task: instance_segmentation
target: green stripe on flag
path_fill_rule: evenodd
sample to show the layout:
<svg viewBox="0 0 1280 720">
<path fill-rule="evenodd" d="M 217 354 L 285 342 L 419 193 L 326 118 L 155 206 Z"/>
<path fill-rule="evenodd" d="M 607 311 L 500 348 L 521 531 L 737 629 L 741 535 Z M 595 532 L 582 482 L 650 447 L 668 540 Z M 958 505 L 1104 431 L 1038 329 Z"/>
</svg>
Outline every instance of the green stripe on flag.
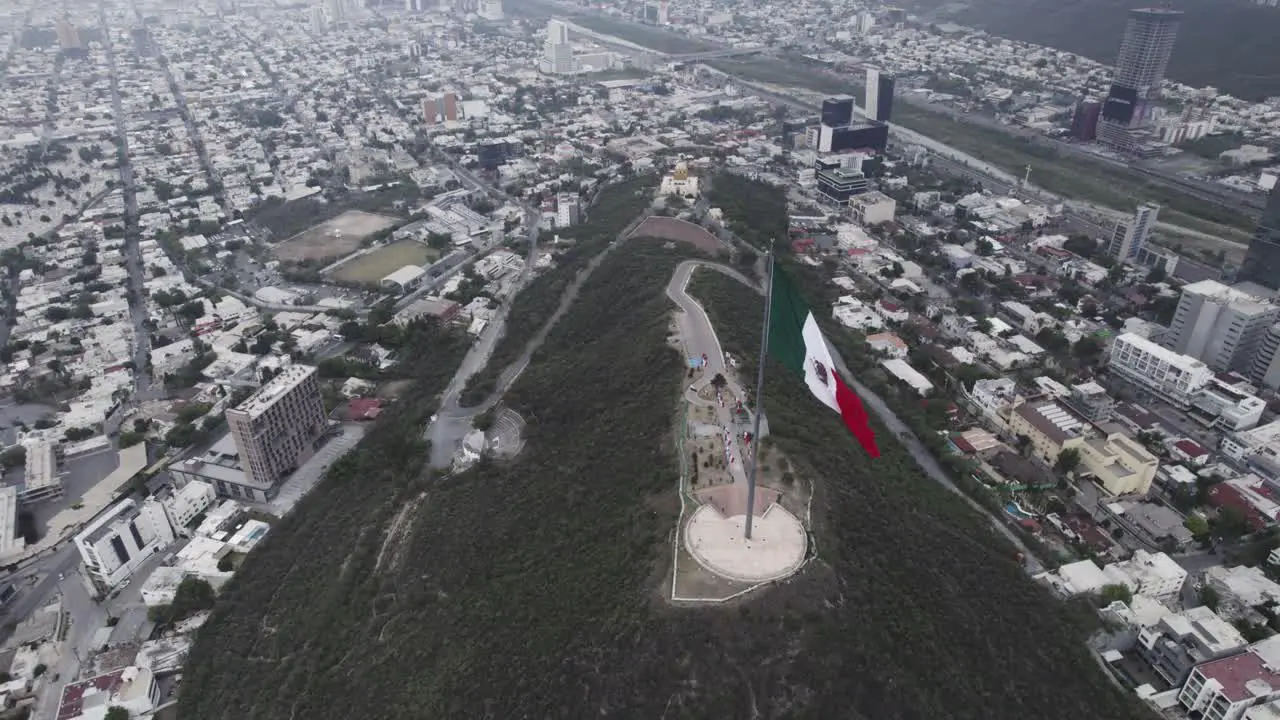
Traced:
<svg viewBox="0 0 1280 720">
<path fill-rule="evenodd" d="M 789 369 L 803 377 L 806 357 L 806 348 L 802 333 L 809 310 L 798 290 L 794 284 L 781 268 L 775 266 L 773 274 L 769 335 L 769 352 L 781 363 Z"/>
</svg>

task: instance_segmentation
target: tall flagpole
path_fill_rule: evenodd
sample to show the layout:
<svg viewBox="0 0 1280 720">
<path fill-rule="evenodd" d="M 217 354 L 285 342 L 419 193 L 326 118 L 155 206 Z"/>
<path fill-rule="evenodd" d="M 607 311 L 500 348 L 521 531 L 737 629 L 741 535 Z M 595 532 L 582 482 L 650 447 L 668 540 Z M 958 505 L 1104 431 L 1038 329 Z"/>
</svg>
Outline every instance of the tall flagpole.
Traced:
<svg viewBox="0 0 1280 720">
<path fill-rule="evenodd" d="M 774 255 L 770 250 L 767 254 L 768 264 L 767 280 L 761 345 L 759 355 L 755 404 L 755 413 L 753 434 L 750 442 L 754 444 L 752 451 L 752 461 L 748 477 L 745 528 L 745 539 L 751 540 L 757 474 L 760 458 L 760 429 L 763 410 L 763 396 L 765 373 L 765 366 L 767 358 L 775 259 Z"/>
</svg>

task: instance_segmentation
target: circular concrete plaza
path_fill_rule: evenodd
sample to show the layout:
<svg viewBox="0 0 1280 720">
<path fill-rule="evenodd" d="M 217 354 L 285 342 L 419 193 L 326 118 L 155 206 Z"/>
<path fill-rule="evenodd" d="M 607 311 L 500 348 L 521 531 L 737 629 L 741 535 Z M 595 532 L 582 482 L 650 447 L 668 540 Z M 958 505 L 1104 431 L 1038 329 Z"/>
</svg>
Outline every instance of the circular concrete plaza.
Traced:
<svg viewBox="0 0 1280 720">
<path fill-rule="evenodd" d="M 739 582 L 758 583 L 781 579 L 796 573 L 803 562 L 807 546 L 807 536 L 801 521 L 780 505 L 774 502 L 763 514 L 754 519 L 751 540 L 744 538 L 745 514 L 724 517 L 712 504 L 699 505 L 686 525 L 685 540 L 687 550 L 702 567 L 721 577 Z"/>
</svg>

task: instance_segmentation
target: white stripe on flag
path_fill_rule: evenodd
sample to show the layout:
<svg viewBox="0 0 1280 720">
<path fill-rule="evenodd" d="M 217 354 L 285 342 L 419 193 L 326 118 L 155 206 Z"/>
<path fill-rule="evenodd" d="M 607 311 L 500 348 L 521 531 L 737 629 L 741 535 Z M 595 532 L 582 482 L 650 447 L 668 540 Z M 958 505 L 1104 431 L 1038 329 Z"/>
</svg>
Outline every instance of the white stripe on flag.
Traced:
<svg viewBox="0 0 1280 720">
<path fill-rule="evenodd" d="M 838 413 L 840 409 L 836 397 L 836 389 L 833 377 L 835 370 L 827 344 L 813 314 L 808 312 L 802 332 L 806 353 L 804 373 L 805 381 L 811 392 L 819 401 Z"/>
</svg>

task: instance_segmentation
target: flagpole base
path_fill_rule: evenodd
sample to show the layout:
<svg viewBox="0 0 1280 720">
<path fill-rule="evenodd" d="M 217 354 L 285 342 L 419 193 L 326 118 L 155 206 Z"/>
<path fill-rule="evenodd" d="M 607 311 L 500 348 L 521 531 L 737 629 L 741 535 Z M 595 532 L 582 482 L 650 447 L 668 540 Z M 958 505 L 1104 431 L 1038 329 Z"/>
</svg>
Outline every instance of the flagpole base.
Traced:
<svg viewBox="0 0 1280 720">
<path fill-rule="evenodd" d="M 747 583 L 761 583 L 780 580 L 795 574 L 803 564 L 807 549 L 807 534 L 800 520 L 780 504 L 774 503 L 761 514 L 753 516 L 752 539 L 744 538 L 746 514 L 723 516 L 712 503 L 699 506 L 693 513 L 684 530 L 685 548 L 697 563 L 706 570 L 724 579 Z"/>
</svg>

